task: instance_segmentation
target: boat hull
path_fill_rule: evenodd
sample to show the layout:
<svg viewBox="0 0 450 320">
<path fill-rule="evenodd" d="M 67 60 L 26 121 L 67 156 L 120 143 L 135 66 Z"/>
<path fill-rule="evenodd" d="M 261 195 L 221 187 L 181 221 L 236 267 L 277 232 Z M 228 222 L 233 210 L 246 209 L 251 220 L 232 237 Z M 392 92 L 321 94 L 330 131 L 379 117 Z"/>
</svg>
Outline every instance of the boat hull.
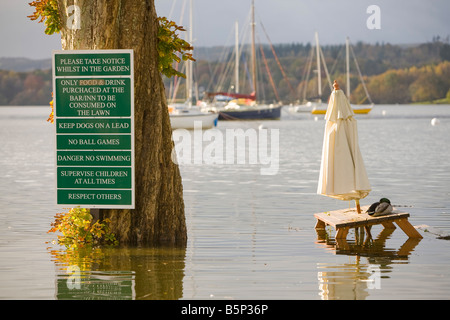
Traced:
<svg viewBox="0 0 450 320">
<path fill-rule="evenodd" d="M 370 108 L 354 108 L 353 110 L 355 114 L 367 114 L 372 110 L 371 106 Z"/>
<path fill-rule="evenodd" d="M 355 114 L 367 114 L 372 110 L 373 106 L 372 105 L 370 106 L 359 107 L 352 106 L 352 109 Z M 326 114 L 327 109 L 325 108 L 315 108 L 310 112 L 313 114 Z"/>
<path fill-rule="evenodd" d="M 201 129 L 209 129 L 214 127 L 217 125 L 218 115 L 219 114 L 209 113 L 207 114 L 180 114 L 170 115 L 170 118 L 172 129 L 184 129 L 191 130 L 199 128 L 201 123 Z"/>
<path fill-rule="evenodd" d="M 219 113 L 219 120 L 263 120 L 261 119 L 270 120 L 276 120 L 280 119 L 281 115 L 281 110 L 282 106 L 273 106 L 275 107 L 259 108 L 252 108 L 240 110 L 221 110 Z"/>
</svg>

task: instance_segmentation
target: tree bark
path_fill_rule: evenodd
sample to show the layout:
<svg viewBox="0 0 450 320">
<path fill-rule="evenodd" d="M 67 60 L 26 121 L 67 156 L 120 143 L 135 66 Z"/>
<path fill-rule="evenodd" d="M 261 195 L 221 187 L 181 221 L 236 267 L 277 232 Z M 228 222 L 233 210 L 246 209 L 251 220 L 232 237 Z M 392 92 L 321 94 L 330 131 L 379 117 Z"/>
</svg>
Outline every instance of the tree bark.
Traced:
<svg viewBox="0 0 450 320">
<path fill-rule="evenodd" d="M 162 78 L 158 69 L 157 34 L 158 27 L 157 16 L 154 5 L 154 0 L 57 0 L 62 24 L 61 36 L 62 48 L 66 50 L 133 49 L 134 53 L 135 107 L 135 210 L 122 210 L 102 209 L 99 217 L 111 219 L 111 228 L 121 244 L 132 245 L 186 245 L 187 237 L 184 209 L 182 182 L 178 166 L 171 161 L 171 154 L 173 146 L 172 133 Z M 70 29 L 73 10 L 67 11 L 73 4 L 80 8 L 80 20 L 79 29 Z"/>
</svg>

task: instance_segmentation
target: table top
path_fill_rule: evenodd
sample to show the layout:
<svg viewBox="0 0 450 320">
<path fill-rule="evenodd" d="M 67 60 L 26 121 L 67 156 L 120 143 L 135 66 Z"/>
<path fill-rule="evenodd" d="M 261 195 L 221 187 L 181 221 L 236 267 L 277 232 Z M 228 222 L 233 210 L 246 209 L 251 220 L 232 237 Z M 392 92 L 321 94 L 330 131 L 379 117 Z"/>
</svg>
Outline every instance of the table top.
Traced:
<svg viewBox="0 0 450 320">
<path fill-rule="evenodd" d="M 395 208 L 392 213 L 386 215 L 374 217 L 369 215 L 365 213 L 370 206 L 362 206 L 360 215 L 357 213 L 356 208 L 350 208 L 324 212 L 313 214 L 316 218 L 335 228 L 350 227 L 355 227 L 378 224 L 385 222 L 408 218 L 410 215 L 409 213 L 400 211 Z"/>
</svg>

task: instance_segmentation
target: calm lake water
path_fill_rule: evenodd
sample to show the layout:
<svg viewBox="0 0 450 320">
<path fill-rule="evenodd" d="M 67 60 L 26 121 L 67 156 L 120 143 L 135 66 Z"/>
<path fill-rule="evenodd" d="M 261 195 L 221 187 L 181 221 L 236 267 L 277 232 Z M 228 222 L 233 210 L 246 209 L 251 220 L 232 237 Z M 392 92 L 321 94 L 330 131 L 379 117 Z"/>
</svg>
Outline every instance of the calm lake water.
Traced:
<svg viewBox="0 0 450 320">
<path fill-rule="evenodd" d="M 398 227 L 392 234 L 378 234 L 381 229 L 373 228 L 374 241 L 362 243 L 351 231 L 345 244 L 336 243 L 332 229 L 325 236 L 315 231 L 313 213 L 344 208 L 354 204 L 316 195 L 324 127 L 323 115 L 316 118 L 310 114 L 289 115 L 285 110 L 281 121 L 249 122 L 219 122 L 217 130 L 224 134 L 227 129 L 252 128 L 259 132 L 261 123 L 266 131 L 279 133 L 279 156 L 278 169 L 275 175 L 262 175 L 261 170 L 267 164 L 181 164 L 189 239 L 186 248 L 117 248 L 69 254 L 61 247 L 50 243 L 57 235 L 46 233 L 55 214 L 64 210 L 55 206 L 55 175 L 54 126 L 46 121 L 49 107 L 0 107 L 0 299 L 309 299 L 450 299 L 450 241 L 436 238 L 450 233 L 450 106 L 397 106 L 379 105 L 368 115 L 357 115 L 360 147 L 373 191 L 361 204 L 366 205 L 388 196 L 394 205 L 411 213 L 410 222 L 415 226 L 428 225 L 419 229 L 424 239 L 410 241 Z M 441 120 L 437 126 L 430 123 L 433 117 Z"/>
</svg>

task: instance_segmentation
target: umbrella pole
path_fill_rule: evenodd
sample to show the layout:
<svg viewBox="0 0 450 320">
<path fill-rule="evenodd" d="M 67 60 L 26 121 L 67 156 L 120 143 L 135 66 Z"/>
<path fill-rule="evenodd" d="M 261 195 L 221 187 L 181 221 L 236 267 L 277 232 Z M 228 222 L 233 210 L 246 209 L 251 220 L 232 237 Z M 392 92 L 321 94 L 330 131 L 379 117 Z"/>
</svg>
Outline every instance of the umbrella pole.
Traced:
<svg viewBox="0 0 450 320">
<path fill-rule="evenodd" d="M 361 212 L 360 203 L 358 198 L 356 201 L 355 199 L 357 212 L 359 215 Z"/>
</svg>

